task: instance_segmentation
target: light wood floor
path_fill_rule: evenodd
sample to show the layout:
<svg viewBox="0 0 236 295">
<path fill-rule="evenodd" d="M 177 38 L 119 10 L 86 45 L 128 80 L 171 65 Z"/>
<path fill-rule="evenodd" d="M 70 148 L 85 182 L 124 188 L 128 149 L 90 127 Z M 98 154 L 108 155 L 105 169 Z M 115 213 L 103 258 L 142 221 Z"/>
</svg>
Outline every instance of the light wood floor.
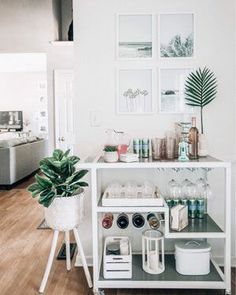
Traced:
<svg viewBox="0 0 236 295">
<path fill-rule="evenodd" d="M 29 180 L 9 191 L 0 191 L 0 295 L 31 295 L 38 294 L 38 289 L 42 278 L 50 247 L 52 236 L 51 230 L 38 230 L 36 229 L 43 218 L 43 210 L 25 189 L 32 180 Z M 92 291 L 88 289 L 84 274 L 81 268 L 74 268 L 69 272 L 66 271 L 65 262 L 61 261 L 55 260 L 48 282 L 45 295 L 93 295 Z M 163 295 L 213 295 L 224 294 L 220 291 L 200 290 L 192 290 L 107 290 L 105 295 L 152 295 L 156 294 Z M 232 285 L 235 292 L 235 269 L 232 276 Z M 58 252 L 60 246 L 59 244 L 57 251 Z"/>
</svg>

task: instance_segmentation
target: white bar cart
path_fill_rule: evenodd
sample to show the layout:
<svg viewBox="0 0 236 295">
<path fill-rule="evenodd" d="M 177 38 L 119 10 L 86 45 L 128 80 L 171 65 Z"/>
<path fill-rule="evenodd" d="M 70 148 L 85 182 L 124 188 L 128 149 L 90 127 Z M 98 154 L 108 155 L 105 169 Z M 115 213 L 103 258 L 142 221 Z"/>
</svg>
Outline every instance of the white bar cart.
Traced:
<svg viewBox="0 0 236 295">
<path fill-rule="evenodd" d="M 104 294 L 106 288 L 128 288 L 175 289 L 223 289 L 227 295 L 231 294 L 231 207 L 231 163 L 220 161 L 211 157 L 201 158 L 199 160 L 187 162 L 170 161 L 152 161 L 151 159 L 134 163 L 104 163 L 102 158 L 98 157 L 94 159 L 89 158 L 79 164 L 77 169 L 85 168 L 90 170 L 91 179 L 92 201 L 93 250 L 93 268 L 94 294 Z M 133 255 L 133 274 L 131 279 L 104 279 L 102 269 L 102 261 L 104 238 L 106 234 L 102 228 L 101 223 L 101 218 L 106 211 L 114 214 L 124 213 L 131 214 L 137 212 L 145 214 L 149 212 L 164 213 L 165 224 L 164 229 L 165 239 L 169 240 L 182 239 L 212 239 L 223 242 L 224 250 L 224 273 L 213 259 L 211 260 L 210 273 L 204 276 L 186 276 L 178 274 L 175 269 L 175 261 L 173 253 L 166 253 L 165 258 L 165 270 L 162 274 L 152 275 L 144 272 L 142 268 L 142 257 L 140 253 Z M 199 169 L 205 171 L 212 170 L 221 171 L 224 185 L 222 189 L 222 193 L 219 197 L 224 204 L 221 217 L 219 222 L 216 216 L 210 216 L 214 214 L 214 207 L 210 213 L 206 214 L 203 220 L 195 220 L 193 224 L 190 222 L 187 228 L 180 232 L 174 232 L 169 229 L 169 209 L 165 202 L 164 207 L 151 207 L 147 206 L 139 207 L 102 207 L 101 197 L 106 184 L 106 179 L 110 174 L 119 175 L 125 177 L 134 173 L 152 173 L 157 170 L 162 171 L 166 169 L 195 170 Z M 123 235 L 122 229 L 119 234 Z"/>
</svg>

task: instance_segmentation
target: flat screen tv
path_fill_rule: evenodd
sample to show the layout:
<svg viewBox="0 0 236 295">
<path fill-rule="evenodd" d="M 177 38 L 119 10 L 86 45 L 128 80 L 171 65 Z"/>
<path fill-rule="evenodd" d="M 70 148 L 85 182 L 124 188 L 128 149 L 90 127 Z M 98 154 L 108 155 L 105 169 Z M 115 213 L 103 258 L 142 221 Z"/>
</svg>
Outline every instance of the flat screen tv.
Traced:
<svg viewBox="0 0 236 295">
<path fill-rule="evenodd" d="M 0 111 L 0 130 L 6 130 L 10 131 L 11 130 L 18 131 L 22 131 L 23 129 L 23 112 L 21 111 Z"/>
</svg>

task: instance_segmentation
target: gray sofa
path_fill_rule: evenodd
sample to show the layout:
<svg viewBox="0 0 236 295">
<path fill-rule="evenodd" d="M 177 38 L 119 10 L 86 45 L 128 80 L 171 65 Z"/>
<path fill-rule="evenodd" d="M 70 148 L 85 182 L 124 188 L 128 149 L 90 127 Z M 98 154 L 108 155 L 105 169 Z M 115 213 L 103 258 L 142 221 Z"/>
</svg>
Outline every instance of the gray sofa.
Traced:
<svg viewBox="0 0 236 295">
<path fill-rule="evenodd" d="M 39 169 L 39 161 L 48 154 L 48 149 L 47 140 L 40 140 L 31 142 L 9 147 L 0 148 L 0 186 L 9 186 L 28 176 L 34 172 Z"/>
</svg>

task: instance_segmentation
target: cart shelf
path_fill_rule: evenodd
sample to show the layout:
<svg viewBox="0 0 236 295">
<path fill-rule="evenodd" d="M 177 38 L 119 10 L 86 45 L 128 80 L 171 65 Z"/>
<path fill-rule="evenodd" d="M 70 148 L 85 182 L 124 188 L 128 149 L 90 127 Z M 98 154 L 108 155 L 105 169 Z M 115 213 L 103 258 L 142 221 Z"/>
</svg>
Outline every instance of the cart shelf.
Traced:
<svg viewBox="0 0 236 295">
<path fill-rule="evenodd" d="M 132 262 L 133 260 L 132 275 L 132 279 L 104 279 L 101 266 L 99 279 L 98 284 L 100 288 L 114 288 L 122 286 L 124 288 L 131 288 L 135 285 L 136 287 L 143 288 L 202 288 L 206 287 L 214 289 L 224 289 L 225 285 L 222 272 L 212 261 L 210 267 L 210 273 L 207 275 L 190 276 L 184 275 L 179 274 L 175 269 L 175 260 L 174 255 L 167 254 L 165 257 L 165 270 L 163 273 L 155 275 L 146 273 L 142 268 L 142 255 L 133 255 Z"/>
<path fill-rule="evenodd" d="M 167 237 L 168 238 L 220 238 L 225 238 L 226 236 L 224 232 L 211 217 L 207 214 L 206 213 L 203 219 L 189 219 L 189 223 L 187 227 L 180 232 L 178 232 L 171 230 L 170 231 Z"/>
</svg>

